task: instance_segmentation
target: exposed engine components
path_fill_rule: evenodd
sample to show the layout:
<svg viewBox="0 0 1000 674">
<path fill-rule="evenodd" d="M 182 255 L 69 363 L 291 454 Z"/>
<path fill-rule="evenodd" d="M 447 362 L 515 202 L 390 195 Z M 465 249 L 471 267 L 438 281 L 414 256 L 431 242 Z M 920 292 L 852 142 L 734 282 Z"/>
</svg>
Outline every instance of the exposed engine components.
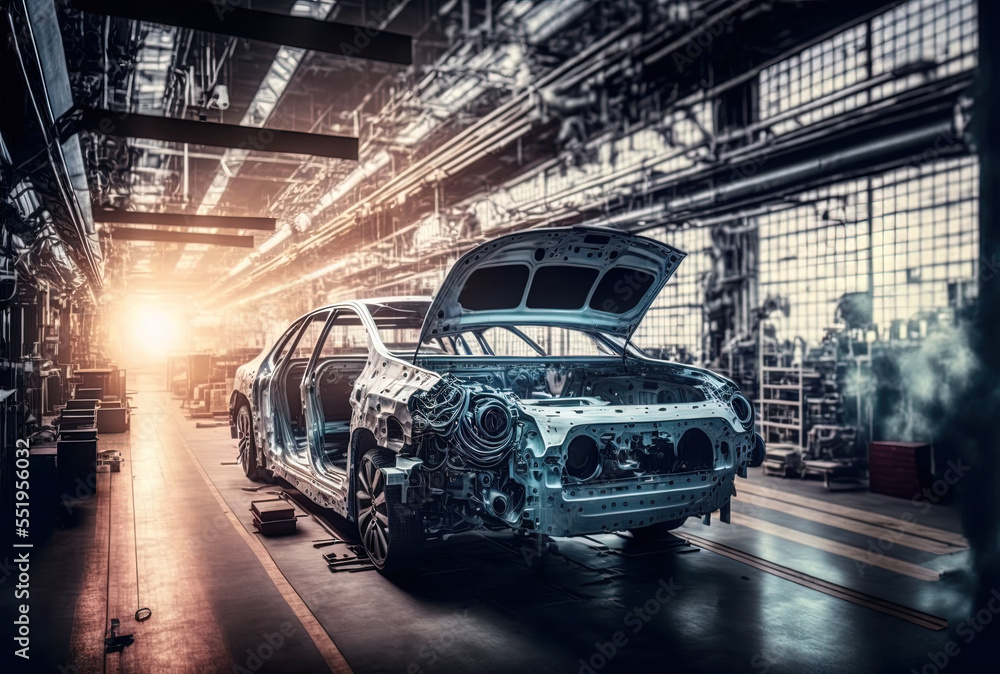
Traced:
<svg viewBox="0 0 1000 674">
<path fill-rule="evenodd" d="M 636 371 L 628 378 L 613 369 L 596 373 L 568 367 L 560 370 L 564 396 L 555 398 L 545 384 L 553 370 L 523 363 L 511 368 L 486 368 L 463 362 L 460 374 L 446 373 L 431 389 L 413 394 L 408 402 L 412 417 L 414 453 L 422 460 L 420 488 L 429 531 L 512 527 L 534 528 L 540 523 L 539 508 L 546 507 L 529 485 L 560 482 L 570 490 L 583 485 L 604 488 L 637 479 L 653 481 L 671 476 L 708 471 L 721 464 L 744 471 L 749 463 L 764 460 L 763 446 L 754 447 L 754 408 L 735 386 L 724 380 L 707 380 L 692 370 Z M 620 417 L 622 404 L 666 405 L 665 399 L 674 405 L 693 404 L 697 421 L 714 414 L 707 425 L 683 418 L 669 423 Z M 551 430 L 582 414 L 603 417 L 597 424 L 571 423 L 574 430 L 552 443 Z"/>
<path fill-rule="evenodd" d="M 436 447 L 443 450 L 441 440 L 459 456 L 459 461 L 480 468 L 492 468 L 506 460 L 512 447 L 516 429 L 517 409 L 513 402 L 500 393 L 480 385 L 461 385 L 455 377 L 444 378 L 427 392 L 413 396 L 410 403 L 415 438 L 432 431 L 437 437 Z"/>
<path fill-rule="evenodd" d="M 507 459 L 511 449 L 515 431 L 516 407 L 498 394 L 485 392 L 473 394 L 470 399 L 466 411 L 462 414 L 457 430 L 455 448 L 470 464 L 482 468 L 495 467 Z"/>
<path fill-rule="evenodd" d="M 475 528 L 492 518 L 511 523 L 520 518 L 519 512 L 524 500 L 524 489 L 513 480 L 504 480 L 504 464 L 508 461 L 517 436 L 518 411 L 515 403 L 502 392 L 481 384 L 464 384 L 449 374 L 428 391 L 414 395 L 409 403 L 413 421 L 413 437 L 425 462 L 423 468 L 428 473 L 427 484 L 432 490 L 447 494 L 447 511 Z"/>
<path fill-rule="evenodd" d="M 413 421 L 413 434 L 415 438 L 428 433 L 448 436 L 454 432 L 454 425 L 467 406 L 468 392 L 453 376 L 445 376 L 430 389 L 424 393 L 416 394 L 411 398 L 409 405 Z"/>
</svg>

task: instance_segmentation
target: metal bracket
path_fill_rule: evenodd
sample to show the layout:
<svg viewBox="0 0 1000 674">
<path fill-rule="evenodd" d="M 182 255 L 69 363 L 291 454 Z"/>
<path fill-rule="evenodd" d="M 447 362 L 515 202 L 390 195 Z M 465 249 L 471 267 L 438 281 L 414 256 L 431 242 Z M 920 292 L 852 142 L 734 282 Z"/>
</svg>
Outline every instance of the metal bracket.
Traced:
<svg viewBox="0 0 1000 674">
<path fill-rule="evenodd" d="M 403 503 L 407 503 L 407 494 L 410 475 L 414 469 L 423 464 L 423 460 L 396 455 L 396 467 L 383 467 L 379 469 L 382 473 L 383 477 L 386 481 L 386 486 L 401 485 L 401 498 Z"/>
</svg>

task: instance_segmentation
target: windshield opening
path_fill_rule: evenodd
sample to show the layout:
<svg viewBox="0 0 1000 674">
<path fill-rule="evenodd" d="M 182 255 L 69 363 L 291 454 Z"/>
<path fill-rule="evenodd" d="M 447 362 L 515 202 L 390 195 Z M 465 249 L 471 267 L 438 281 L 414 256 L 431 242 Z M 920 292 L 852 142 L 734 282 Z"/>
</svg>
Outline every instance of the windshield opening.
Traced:
<svg viewBox="0 0 1000 674">
<path fill-rule="evenodd" d="M 420 350 L 421 355 L 442 354 L 457 356 L 489 356 L 522 358 L 565 357 L 591 358 L 596 357 L 621 357 L 624 340 L 614 336 L 571 328 L 555 326 L 509 326 L 505 325 L 467 331 L 462 333 L 433 338 L 425 341 Z M 628 352 L 641 355 L 642 351 L 630 343 Z"/>
<path fill-rule="evenodd" d="M 558 326 L 514 325 L 500 325 L 427 339 L 420 346 L 419 355 L 448 355 L 452 356 L 533 358 L 550 357 L 621 357 L 625 342 L 623 338 L 598 332 Z M 401 301 L 386 303 L 369 303 L 367 306 L 377 328 L 379 337 L 389 352 L 398 357 L 412 357 L 429 304 L 425 301 Z M 629 342 L 629 353 L 644 355 L 640 349 Z"/>
<path fill-rule="evenodd" d="M 380 339 L 390 353 L 397 356 L 412 356 L 417 347 L 420 331 L 430 303 L 424 301 L 402 301 L 383 304 L 366 304 L 375 323 Z"/>
</svg>

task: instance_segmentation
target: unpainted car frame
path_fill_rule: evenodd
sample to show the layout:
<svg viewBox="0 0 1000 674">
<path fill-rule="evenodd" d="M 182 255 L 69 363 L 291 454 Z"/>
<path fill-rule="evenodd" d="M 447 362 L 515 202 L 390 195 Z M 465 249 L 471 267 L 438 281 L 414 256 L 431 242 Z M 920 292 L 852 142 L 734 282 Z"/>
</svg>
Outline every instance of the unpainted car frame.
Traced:
<svg viewBox="0 0 1000 674">
<path fill-rule="evenodd" d="M 652 239 L 607 229 L 575 227 L 534 230 L 498 238 L 476 247 L 455 264 L 434 299 L 417 297 L 348 301 L 321 308 L 295 321 L 276 343 L 237 371 L 230 399 L 231 425 L 243 470 L 253 481 L 282 477 L 315 502 L 357 523 L 362 542 L 376 567 L 388 573 L 417 565 L 426 536 L 480 529 L 511 530 L 547 537 L 629 530 L 637 537 L 672 530 L 692 516 L 707 517 L 716 509 L 727 523 L 736 478 L 764 460 L 763 440 L 754 431 L 754 409 L 732 381 L 704 369 L 649 358 L 628 342 L 644 315 L 685 254 Z M 525 333 L 540 328 L 558 330 L 565 341 L 586 344 L 587 356 L 551 355 Z M 498 355 L 496 340 L 515 340 L 532 355 Z M 388 346 L 383 338 L 408 332 L 417 338 Z"/>
</svg>

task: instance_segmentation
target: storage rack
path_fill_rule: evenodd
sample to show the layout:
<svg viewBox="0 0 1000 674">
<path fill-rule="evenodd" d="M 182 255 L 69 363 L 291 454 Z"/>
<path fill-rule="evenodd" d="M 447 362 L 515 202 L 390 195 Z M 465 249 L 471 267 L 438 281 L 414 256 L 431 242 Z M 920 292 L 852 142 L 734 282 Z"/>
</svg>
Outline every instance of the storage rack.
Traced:
<svg viewBox="0 0 1000 674">
<path fill-rule="evenodd" d="M 768 353 L 765 345 L 762 321 L 758 352 L 759 356 L 758 430 L 765 442 L 804 447 L 806 442 L 804 374 L 801 362 L 797 365 L 787 365 L 781 362 L 781 355 L 776 352 Z"/>
</svg>

